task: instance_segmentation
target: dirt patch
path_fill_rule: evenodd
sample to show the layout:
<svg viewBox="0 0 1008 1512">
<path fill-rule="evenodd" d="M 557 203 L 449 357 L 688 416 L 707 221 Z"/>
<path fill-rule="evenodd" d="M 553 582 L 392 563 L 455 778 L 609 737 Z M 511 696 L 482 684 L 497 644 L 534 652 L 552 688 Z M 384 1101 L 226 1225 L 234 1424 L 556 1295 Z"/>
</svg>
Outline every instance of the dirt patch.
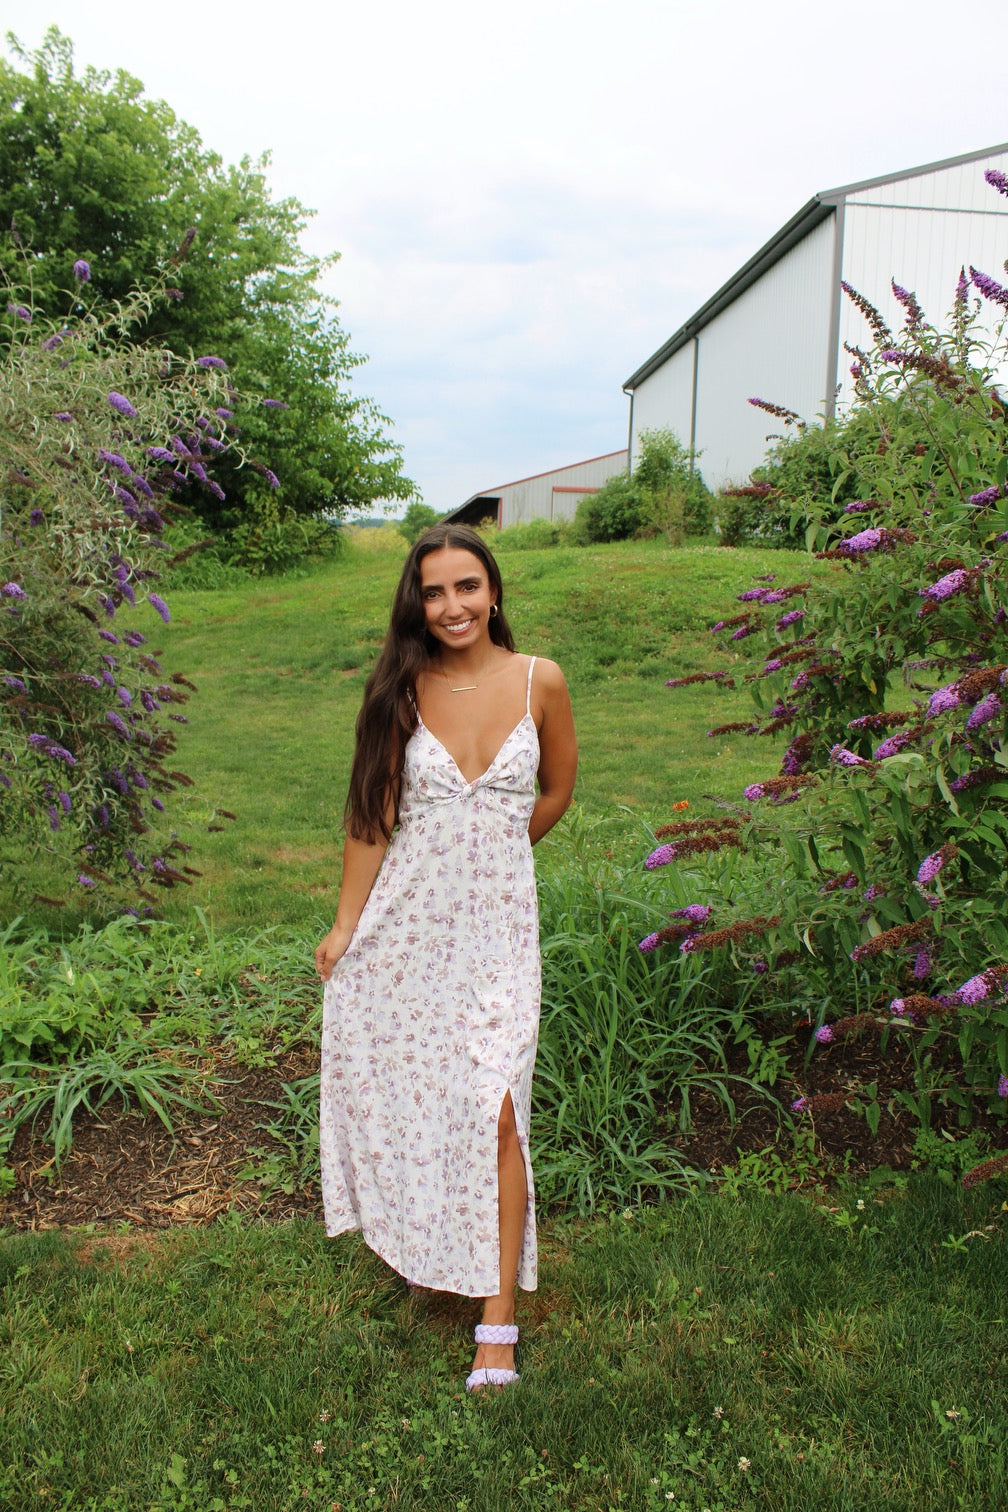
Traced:
<svg viewBox="0 0 1008 1512">
<path fill-rule="evenodd" d="M 263 1127 L 278 1115 L 269 1105 L 284 1103 L 283 1085 L 312 1074 L 318 1068 L 315 1052 L 300 1050 L 278 1057 L 269 1068 L 251 1069 L 220 1061 L 209 1087 L 218 1105 L 179 1118 L 173 1135 L 155 1118 L 126 1113 L 79 1117 L 75 1123 L 73 1150 L 57 1172 L 49 1145 L 23 1128 L 18 1133 L 10 1159 L 17 1184 L 0 1202 L 0 1225 L 22 1230 L 130 1225 L 127 1235 L 105 1234 L 94 1242 L 94 1260 L 142 1245 L 137 1232 L 209 1224 L 230 1209 L 271 1223 L 305 1215 L 321 1220 L 321 1198 L 314 1183 L 288 1193 L 260 1186 L 248 1171 L 251 1150 L 283 1151 Z M 874 1036 L 818 1048 L 806 1066 L 807 1031 L 794 1037 L 784 1076 L 771 1094 L 736 1088 L 735 1123 L 721 1100 L 711 1093 L 693 1094 L 689 1135 L 671 1135 L 674 1145 L 690 1163 L 716 1176 L 748 1153 L 777 1148 L 785 1166 L 794 1164 L 792 1185 L 825 1181 L 842 1171 L 860 1175 L 884 1165 L 900 1171 L 910 1168 L 918 1126 L 914 1115 L 893 1101 L 873 1136 L 863 1116 L 844 1106 L 819 1105 L 820 1097 L 849 1098 L 855 1088 L 876 1082 L 883 1109 L 899 1091 L 913 1090 L 913 1064 L 909 1046 L 892 1046 L 882 1059 Z M 809 1111 L 800 1116 L 811 1136 L 805 1157 L 796 1164 L 790 1134 L 782 1131 L 781 1106 L 800 1094 L 811 1099 Z M 1008 1146 L 1005 1119 L 978 1109 L 972 1127 L 989 1133 L 994 1149 Z M 729 1070 L 743 1077 L 747 1068 L 742 1048 L 729 1052 Z M 673 1091 L 669 1106 L 670 1125 L 678 1129 L 679 1099 Z M 956 1133 L 954 1109 L 942 1121 Z"/>
<path fill-rule="evenodd" d="M 290 1194 L 265 1190 L 246 1173 L 252 1149 L 282 1150 L 263 1126 L 278 1116 L 270 1104 L 283 1104 L 283 1085 L 312 1073 L 317 1067 L 316 1056 L 298 1052 L 279 1057 L 269 1069 L 252 1069 L 220 1061 L 208 1086 L 216 1105 L 175 1118 L 172 1133 L 155 1117 L 113 1111 L 75 1118 L 73 1148 L 58 1171 L 54 1165 L 51 1147 L 27 1128 L 19 1129 L 9 1160 L 15 1172 L 15 1188 L 0 1201 L 0 1225 L 29 1230 L 70 1227 L 130 1225 L 140 1229 L 207 1224 L 231 1209 L 272 1222 L 319 1211 L 319 1197 L 312 1186 Z"/>
</svg>

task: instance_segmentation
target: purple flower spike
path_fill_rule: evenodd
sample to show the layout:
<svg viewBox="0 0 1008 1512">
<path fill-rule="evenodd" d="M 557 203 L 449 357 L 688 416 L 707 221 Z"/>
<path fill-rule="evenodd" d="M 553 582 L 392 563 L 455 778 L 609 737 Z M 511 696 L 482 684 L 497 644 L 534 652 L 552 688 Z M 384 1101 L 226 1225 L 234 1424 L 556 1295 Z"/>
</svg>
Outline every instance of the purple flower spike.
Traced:
<svg viewBox="0 0 1008 1512">
<path fill-rule="evenodd" d="M 804 616 L 804 611 L 799 609 L 794 609 L 784 614 L 776 623 L 776 629 L 781 630 L 793 624 L 800 622 Z"/>
<path fill-rule="evenodd" d="M 79 885 L 87 889 L 95 888 L 99 884 L 91 877 L 83 872 L 77 875 L 77 881 Z"/>
<path fill-rule="evenodd" d="M 861 766 L 871 764 L 839 743 L 831 748 L 829 760 L 832 764 L 849 767 Z"/>
<path fill-rule="evenodd" d="M 792 1101 L 790 1105 L 791 1111 L 800 1113 L 805 1111 L 808 1105 L 808 1099 L 805 1097 L 799 1097 Z"/>
<path fill-rule="evenodd" d="M 136 418 L 138 413 L 127 397 L 116 391 L 110 391 L 107 396 L 107 400 L 111 407 L 126 418 Z"/>
<path fill-rule="evenodd" d="M 227 370 L 227 364 L 221 357 L 210 355 L 205 355 L 196 359 L 196 364 L 202 368 L 206 369 Z"/>
<path fill-rule="evenodd" d="M 859 553 L 877 548 L 883 538 L 881 530 L 874 527 L 870 527 L 848 538 L 840 543 L 837 549 L 844 553 Z"/>
<path fill-rule="evenodd" d="M 118 714 L 113 711 L 108 711 L 105 716 L 105 720 L 116 732 L 122 738 L 127 739 L 131 739 L 131 733 L 128 727 Z"/>
<path fill-rule="evenodd" d="M 762 783 L 756 783 L 745 786 L 744 793 L 744 797 L 749 801 L 756 801 L 765 797 L 765 791 Z"/>
<path fill-rule="evenodd" d="M 997 1096 L 1003 1099 L 1008 1098 L 1008 1075 L 1000 1074 L 997 1085 Z"/>
<path fill-rule="evenodd" d="M 58 421 L 65 423 L 72 422 L 74 417 L 70 412 L 60 411 L 62 412 L 55 412 L 53 418 Z"/>
<path fill-rule="evenodd" d="M 964 1005 L 971 1006 L 986 999 L 990 991 L 990 986 L 986 973 L 980 973 L 969 979 L 954 993 L 954 1000 Z"/>
<path fill-rule="evenodd" d="M 645 860 L 645 869 L 652 870 L 668 864 L 675 858 L 675 846 L 671 844 L 665 844 L 655 849 Z"/>
<path fill-rule="evenodd" d="M 1008 289 L 1003 288 L 992 278 L 975 268 L 971 264 L 969 272 L 972 282 L 984 298 L 1008 308 Z"/>
<path fill-rule="evenodd" d="M 674 910 L 671 917 L 684 919 L 689 923 L 695 925 L 703 925 L 708 921 L 712 908 L 708 905 L 691 904 L 681 909 Z"/>
<path fill-rule="evenodd" d="M 966 728 L 967 732 L 975 730 L 990 722 L 1002 712 L 1002 706 L 1001 701 L 996 692 L 992 691 L 973 708 L 967 721 Z"/>
<path fill-rule="evenodd" d="M 878 761 L 883 761 L 898 753 L 905 747 L 909 740 L 908 732 L 901 732 L 889 737 L 880 743 L 873 753 L 873 760 Z"/>
<path fill-rule="evenodd" d="M 652 933 L 639 942 L 638 949 L 641 953 L 650 953 L 656 948 L 658 943 L 658 933 Z"/>
<path fill-rule="evenodd" d="M 1004 195 L 1008 196 L 1008 179 L 1004 173 L 994 169 L 987 169 L 984 174 L 985 181 L 999 192 Z"/>
<path fill-rule="evenodd" d="M 7 307 L 9 313 L 30 324 L 32 317 L 32 312 L 24 306 L 10 302 Z"/>
<path fill-rule="evenodd" d="M 281 487 L 280 481 L 276 474 L 269 468 L 263 468 L 263 475 L 272 489 L 277 490 Z"/>
<path fill-rule="evenodd" d="M 969 576 L 962 568 L 951 571 L 932 585 L 919 591 L 920 596 L 937 601 L 947 598 L 961 591 L 968 584 Z"/>
<path fill-rule="evenodd" d="M 170 623 L 171 617 L 168 607 L 160 596 L 151 592 L 148 596 L 148 602 L 165 624 Z"/>
<path fill-rule="evenodd" d="M 922 947 L 916 954 L 913 969 L 913 976 L 916 981 L 922 981 L 929 975 L 932 963 L 930 953 L 926 948 Z"/>
<path fill-rule="evenodd" d="M 996 503 L 1002 494 L 1002 488 L 995 484 L 969 497 L 968 502 L 975 507 L 984 508 Z"/>
<path fill-rule="evenodd" d="M 834 1030 L 830 1025 L 825 1024 L 816 1029 L 814 1037 L 817 1042 L 821 1044 L 827 1044 L 833 1042 L 835 1038 Z"/>
<path fill-rule="evenodd" d="M 905 1002 L 903 998 L 894 998 L 889 1005 L 889 1012 L 895 1017 L 902 1018 L 905 1014 Z"/>
<path fill-rule="evenodd" d="M 753 628 L 749 625 L 743 625 L 734 631 L 730 638 L 733 642 L 747 637 L 753 632 Z"/>
<path fill-rule="evenodd" d="M 289 410 L 290 406 L 286 402 L 271 398 L 265 398 L 262 402 L 265 408 L 277 410 Z"/>
<path fill-rule="evenodd" d="M 937 876 L 944 864 L 945 858 L 941 849 L 924 858 L 919 867 L 916 880 L 923 886 L 930 884 Z"/>
<path fill-rule="evenodd" d="M 84 283 L 89 282 L 91 278 L 91 269 L 87 260 L 80 258 L 73 265 L 73 275 L 79 282 Z"/>
<path fill-rule="evenodd" d="M 936 690 L 931 696 L 928 704 L 927 715 L 930 718 L 949 711 L 959 706 L 961 700 L 956 683 L 952 683 Z"/>
<path fill-rule="evenodd" d="M 20 584 L 11 581 L 4 584 L 0 589 L 0 594 L 19 600 L 25 600 L 28 596 Z"/>
</svg>

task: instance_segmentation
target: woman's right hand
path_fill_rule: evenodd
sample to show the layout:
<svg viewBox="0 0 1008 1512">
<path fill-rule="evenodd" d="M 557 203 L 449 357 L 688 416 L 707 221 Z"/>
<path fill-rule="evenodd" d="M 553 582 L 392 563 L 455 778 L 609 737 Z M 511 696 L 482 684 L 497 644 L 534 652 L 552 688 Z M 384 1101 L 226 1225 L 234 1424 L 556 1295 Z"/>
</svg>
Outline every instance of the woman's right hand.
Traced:
<svg viewBox="0 0 1008 1512">
<path fill-rule="evenodd" d="M 335 924 L 315 950 L 315 964 L 317 973 L 323 982 L 327 981 L 336 965 L 349 946 L 353 932 Z"/>
</svg>

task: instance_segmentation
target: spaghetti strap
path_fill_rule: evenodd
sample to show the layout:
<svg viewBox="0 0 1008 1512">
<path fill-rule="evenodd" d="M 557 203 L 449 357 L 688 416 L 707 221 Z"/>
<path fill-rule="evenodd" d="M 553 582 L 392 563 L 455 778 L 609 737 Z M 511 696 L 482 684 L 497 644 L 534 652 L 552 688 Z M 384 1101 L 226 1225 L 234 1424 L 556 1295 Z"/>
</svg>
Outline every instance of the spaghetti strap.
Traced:
<svg viewBox="0 0 1008 1512">
<path fill-rule="evenodd" d="M 533 668 L 537 657 L 532 656 L 529 663 L 527 683 L 526 716 L 530 715 L 530 704 Z"/>
</svg>

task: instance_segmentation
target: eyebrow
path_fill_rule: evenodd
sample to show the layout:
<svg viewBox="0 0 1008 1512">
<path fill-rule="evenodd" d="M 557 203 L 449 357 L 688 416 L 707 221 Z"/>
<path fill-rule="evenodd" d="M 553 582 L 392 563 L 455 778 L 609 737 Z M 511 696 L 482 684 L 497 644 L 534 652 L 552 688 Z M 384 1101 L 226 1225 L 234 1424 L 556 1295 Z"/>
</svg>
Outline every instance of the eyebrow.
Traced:
<svg viewBox="0 0 1008 1512">
<path fill-rule="evenodd" d="M 472 573 L 459 578 L 454 582 L 453 586 L 458 587 L 471 582 L 480 582 L 480 575 L 477 573 Z M 421 582 L 421 587 L 422 591 L 428 591 L 432 589 L 441 589 L 444 585 L 438 582 Z"/>
</svg>

